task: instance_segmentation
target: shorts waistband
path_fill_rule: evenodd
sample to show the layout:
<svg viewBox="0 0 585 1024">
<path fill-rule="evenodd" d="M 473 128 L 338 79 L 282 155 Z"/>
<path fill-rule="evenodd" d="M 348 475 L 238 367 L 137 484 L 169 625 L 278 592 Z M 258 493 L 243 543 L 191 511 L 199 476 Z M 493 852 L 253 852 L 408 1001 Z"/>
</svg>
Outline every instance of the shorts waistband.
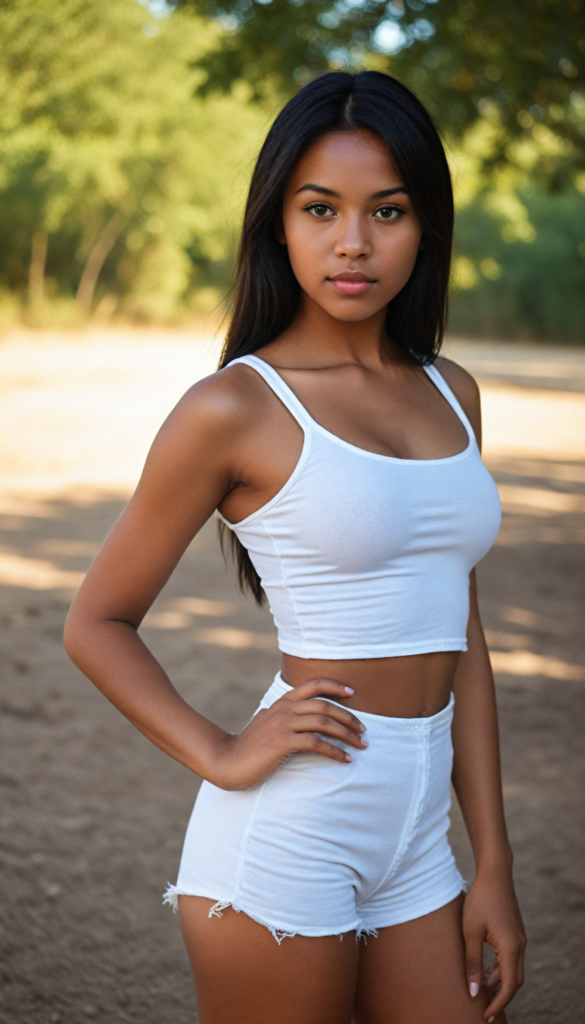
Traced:
<svg viewBox="0 0 585 1024">
<path fill-rule="evenodd" d="M 455 702 L 454 694 L 451 692 L 448 704 L 434 715 L 414 718 L 391 717 L 379 715 L 355 709 L 351 709 L 361 720 L 368 721 L 381 727 L 388 726 L 388 727 L 421 730 L 432 730 L 446 723 L 451 723 Z M 290 692 L 293 688 L 282 679 L 280 670 L 276 675 L 274 680 L 262 699 L 260 707 L 268 707 L 286 693 Z"/>
</svg>

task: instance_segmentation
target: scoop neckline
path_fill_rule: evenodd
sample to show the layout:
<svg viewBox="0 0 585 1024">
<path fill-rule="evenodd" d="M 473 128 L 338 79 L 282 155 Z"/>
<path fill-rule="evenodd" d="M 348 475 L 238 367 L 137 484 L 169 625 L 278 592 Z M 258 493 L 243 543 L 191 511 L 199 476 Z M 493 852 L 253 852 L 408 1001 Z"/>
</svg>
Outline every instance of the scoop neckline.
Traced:
<svg viewBox="0 0 585 1024">
<path fill-rule="evenodd" d="M 469 456 L 474 446 L 475 437 L 468 422 L 462 418 L 446 396 L 433 379 L 428 367 L 423 365 L 423 369 L 465 428 L 468 438 L 467 446 L 460 452 L 450 456 L 433 459 L 408 459 L 376 453 L 356 446 L 328 430 L 313 418 L 292 389 L 277 370 L 265 360 L 252 353 L 240 358 L 247 359 L 251 358 L 262 364 L 275 374 L 286 391 L 293 399 L 295 404 L 299 407 L 311 428 L 322 434 L 331 441 L 348 450 L 369 458 L 395 464 L 412 465 L 428 465 L 447 464 L 463 460 Z M 302 421 L 300 425 L 304 430 Z"/>
</svg>

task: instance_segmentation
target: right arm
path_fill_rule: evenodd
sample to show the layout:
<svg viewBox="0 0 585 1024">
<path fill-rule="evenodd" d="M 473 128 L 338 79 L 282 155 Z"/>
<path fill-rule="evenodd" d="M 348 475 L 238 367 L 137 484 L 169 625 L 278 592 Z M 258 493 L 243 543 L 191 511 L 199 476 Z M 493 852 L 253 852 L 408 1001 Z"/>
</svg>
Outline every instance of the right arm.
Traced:
<svg viewBox="0 0 585 1024">
<path fill-rule="evenodd" d="M 65 647 L 71 659 L 127 718 L 158 747 L 197 774 L 228 790 L 256 786 L 295 750 L 312 750 L 339 761 L 347 760 L 343 751 L 314 735 L 318 731 L 360 747 L 358 719 L 342 707 L 315 699 L 320 693 L 339 700 L 348 695 L 341 683 L 317 679 L 297 688 L 266 711 L 261 711 L 241 733 L 233 736 L 197 712 L 181 697 L 138 633 L 138 627 L 188 545 L 239 478 L 234 453 L 237 438 L 244 437 L 250 410 L 234 389 L 217 375 L 192 388 L 163 425 L 150 451 L 137 490 L 101 548 L 71 608 L 65 628 Z"/>
</svg>

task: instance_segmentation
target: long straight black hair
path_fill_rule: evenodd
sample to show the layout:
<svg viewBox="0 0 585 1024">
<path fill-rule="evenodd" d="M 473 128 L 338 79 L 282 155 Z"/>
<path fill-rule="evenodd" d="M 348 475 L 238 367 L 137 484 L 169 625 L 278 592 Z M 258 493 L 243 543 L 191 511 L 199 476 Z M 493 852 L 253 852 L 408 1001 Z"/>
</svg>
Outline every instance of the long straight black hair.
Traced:
<svg viewBox="0 0 585 1024">
<path fill-rule="evenodd" d="M 447 302 L 453 231 L 453 196 L 449 168 L 441 140 L 428 112 L 410 90 L 391 76 L 372 70 L 354 74 L 339 71 L 326 73 L 302 88 L 283 108 L 270 129 L 258 157 L 250 185 L 237 260 L 233 304 L 233 313 L 218 368 L 223 368 L 236 358 L 256 351 L 280 335 L 290 325 L 298 309 L 301 289 L 292 271 L 286 247 L 277 241 L 273 224 L 281 210 L 286 184 L 296 163 L 309 146 L 327 133 L 373 130 L 387 145 L 423 228 L 424 247 L 420 250 L 410 279 L 389 304 L 387 312 L 387 335 L 415 365 L 432 363 L 440 349 L 447 321 Z M 235 558 L 240 586 L 249 589 L 260 605 L 265 597 L 259 579 L 246 550 L 233 532 L 220 523 L 220 534 L 224 553 L 227 545 Z"/>
</svg>

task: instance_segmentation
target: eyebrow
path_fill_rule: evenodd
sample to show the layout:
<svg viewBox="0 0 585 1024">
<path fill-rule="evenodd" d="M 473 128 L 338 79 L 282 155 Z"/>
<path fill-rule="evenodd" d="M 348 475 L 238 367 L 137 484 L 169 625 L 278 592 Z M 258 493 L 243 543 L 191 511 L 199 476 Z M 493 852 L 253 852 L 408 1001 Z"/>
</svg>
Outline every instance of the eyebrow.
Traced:
<svg viewBox="0 0 585 1024">
<path fill-rule="evenodd" d="M 333 190 L 313 183 L 307 183 L 298 189 L 295 195 L 305 191 L 312 191 L 323 195 L 337 198 L 341 198 L 340 194 Z M 404 194 L 408 194 L 407 189 L 403 186 L 398 186 L 393 188 L 379 191 L 370 196 L 371 199 L 378 199 L 400 193 Z"/>
</svg>

